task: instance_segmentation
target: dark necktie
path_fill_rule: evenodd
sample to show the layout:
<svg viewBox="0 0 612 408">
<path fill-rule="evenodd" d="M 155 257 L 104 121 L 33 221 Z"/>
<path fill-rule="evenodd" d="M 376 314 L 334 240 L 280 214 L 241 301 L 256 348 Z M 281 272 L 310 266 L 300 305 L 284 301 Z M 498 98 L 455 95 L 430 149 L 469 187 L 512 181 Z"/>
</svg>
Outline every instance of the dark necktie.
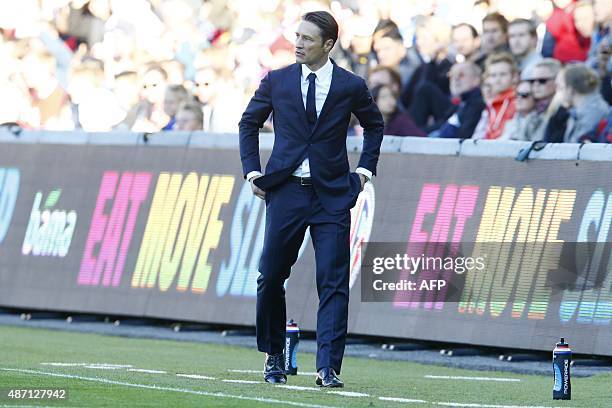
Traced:
<svg viewBox="0 0 612 408">
<path fill-rule="evenodd" d="M 313 129 L 315 124 L 317 120 L 317 114 L 315 100 L 315 84 L 316 74 L 311 72 L 308 76 L 309 84 L 307 93 L 306 106 L 306 112 L 308 121 L 310 125 L 311 130 Z"/>
</svg>

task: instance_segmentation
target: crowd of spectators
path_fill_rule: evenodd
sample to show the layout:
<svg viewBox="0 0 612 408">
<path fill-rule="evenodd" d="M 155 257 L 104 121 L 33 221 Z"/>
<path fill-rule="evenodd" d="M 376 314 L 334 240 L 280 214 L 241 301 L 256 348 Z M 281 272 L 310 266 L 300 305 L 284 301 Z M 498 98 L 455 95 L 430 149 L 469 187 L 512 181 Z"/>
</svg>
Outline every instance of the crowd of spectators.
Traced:
<svg viewBox="0 0 612 408">
<path fill-rule="evenodd" d="M 284 0 L 251 1 L 247 0 L 22 0 L 0 4 L 0 123 L 33 129 L 102 131 L 119 130 L 149 132 L 172 130 L 236 133 L 241 114 L 265 72 L 294 63 L 293 42 L 295 28 L 305 11 L 328 9 L 339 22 L 341 33 L 331 55 L 335 63 L 365 78 L 385 120 L 387 135 L 559 142 L 612 142 L 612 0 L 340 0 L 328 1 Z M 349 132 L 360 135 L 361 129 L 355 120 Z"/>
</svg>

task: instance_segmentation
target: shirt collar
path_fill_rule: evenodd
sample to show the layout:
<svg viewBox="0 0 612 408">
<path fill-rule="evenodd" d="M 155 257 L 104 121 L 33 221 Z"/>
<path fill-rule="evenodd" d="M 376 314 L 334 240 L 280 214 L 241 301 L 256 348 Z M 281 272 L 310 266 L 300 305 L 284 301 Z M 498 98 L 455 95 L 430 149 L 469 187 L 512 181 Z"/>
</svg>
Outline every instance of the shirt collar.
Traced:
<svg viewBox="0 0 612 408">
<path fill-rule="evenodd" d="M 302 70 L 302 81 L 306 81 L 309 74 L 313 72 L 316 74 L 319 81 L 324 81 L 332 75 L 333 69 L 333 65 L 330 58 L 328 58 L 326 63 L 320 68 L 316 71 L 312 71 L 308 68 L 306 64 L 301 64 Z"/>
</svg>

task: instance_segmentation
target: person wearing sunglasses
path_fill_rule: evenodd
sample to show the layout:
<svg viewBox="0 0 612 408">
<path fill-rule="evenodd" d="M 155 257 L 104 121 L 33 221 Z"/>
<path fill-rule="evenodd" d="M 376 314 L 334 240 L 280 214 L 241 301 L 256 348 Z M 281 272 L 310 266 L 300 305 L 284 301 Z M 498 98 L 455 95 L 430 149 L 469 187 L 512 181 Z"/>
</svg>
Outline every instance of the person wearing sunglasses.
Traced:
<svg viewBox="0 0 612 408">
<path fill-rule="evenodd" d="M 517 140 L 539 141 L 543 139 L 547 123 L 552 115 L 555 113 L 559 106 L 558 102 L 552 102 L 556 91 L 556 86 L 555 79 L 561 69 L 560 62 L 552 58 L 544 58 L 533 65 L 530 70 L 524 71 L 521 75 L 521 80 L 527 83 L 530 88 L 530 93 L 534 103 L 534 113 L 533 117 L 530 121 L 531 125 L 524 128 L 525 132 Z"/>
<path fill-rule="evenodd" d="M 500 140 L 512 140 L 529 141 L 534 129 L 540 124 L 535 109 L 535 100 L 531 92 L 531 84 L 527 81 L 521 81 L 516 88 L 516 112 L 513 118 L 506 123 Z"/>
</svg>

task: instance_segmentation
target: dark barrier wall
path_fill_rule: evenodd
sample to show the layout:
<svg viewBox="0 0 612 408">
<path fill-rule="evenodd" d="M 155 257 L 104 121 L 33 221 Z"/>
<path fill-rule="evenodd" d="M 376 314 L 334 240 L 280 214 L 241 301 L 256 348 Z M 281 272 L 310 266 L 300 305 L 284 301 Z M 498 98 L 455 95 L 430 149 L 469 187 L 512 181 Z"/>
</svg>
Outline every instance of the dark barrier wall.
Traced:
<svg viewBox="0 0 612 408">
<path fill-rule="evenodd" d="M 0 305 L 55 310 L 92 312 L 253 325 L 257 269 L 264 229 L 264 206 L 242 178 L 238 152 L 235 148 L 193 148 L 161 146 L 115 146 L 0 143 Z M 415 296 L 385 303 L 360 302 L 360 242 L 414 243 L 428 240 L 466 242 L 514 235 L 518 217 L 546 240 L 609 242 L 612 216 L 611 162 L 563 160 L 537 160 L 519 163 L 510 158 L 387 153 L 381 157 L 378 178 L 365 189 L 352 213 L 351 244 L 353 248 L 349 332 L 496 346 L 549 350 L 560 336 L 568 338 L 576 352 L 612 355 L 612 274 L 593 287 L 562 291 L 538 298 L 537 305 L 527 294 L 519 308 L 507 282 L 518 282 L 527 293 L 542 271 L 537 268 L 523 268 L 502 280 L 479 275 L 466 285 L 461 302 L 423 301 Z M 315 330 L 317 301 L 313 251 L 307 235 L 298 261 L 287 284 L 288 315 L 298 321 L 303 329 Z M 354 165 L 359 154 L 350 153 Z M 485 286 L 479 280 L 490 278 Z M 475 302 L 482 307 L 467 307 Z M 609 257 L 601 260 L 609 266 Z"/>
</svg>

